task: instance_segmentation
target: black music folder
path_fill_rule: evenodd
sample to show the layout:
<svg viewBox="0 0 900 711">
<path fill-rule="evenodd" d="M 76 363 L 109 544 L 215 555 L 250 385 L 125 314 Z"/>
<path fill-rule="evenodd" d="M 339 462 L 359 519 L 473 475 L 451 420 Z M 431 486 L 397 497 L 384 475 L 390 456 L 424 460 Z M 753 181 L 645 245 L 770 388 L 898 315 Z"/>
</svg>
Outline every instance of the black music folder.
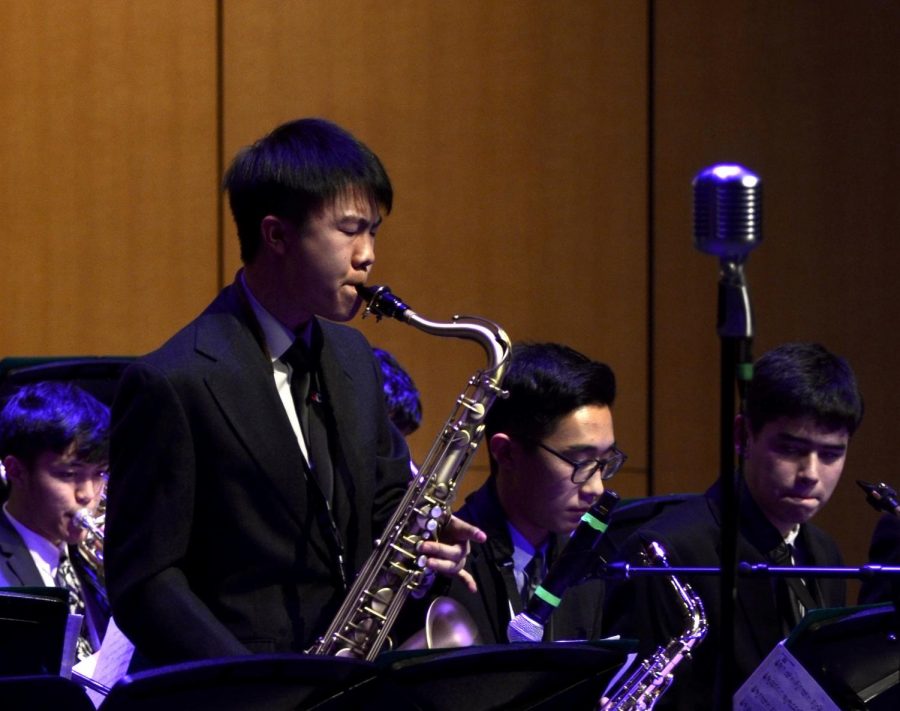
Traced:
<svg viewBox="0 0 900 711">
<path fill-rule="evenodd" d="M 0 676 L 13 676 L 42 674 L 59 675 L 68 615 L 67 590 L 51 587 L 19 588 L 0 588 Z"/>
<path fill-rule="evenodd" d="M 786 647 L 837 704 L 843 709 L 865 709 L 869 711 L 891 711 L 900 708 L 900 626 L 895 608 L 891 603 L 843 608 L 813 610 L 808 613 L 786 641 Z"/>
<path fill-rule="evenodd" d="M 356 708 L 385 708 L 391 705 L 405 711 L 491 711 L 524 709 L 554 711 L 559 708 L 594 709 L 610 679 L 618 672 L 634 644 L 620 639 L 585 642 L 522 643 L 390 653 L 384 654 L 375 661 L 382 670 L 380 683 L 366 690 L 366 698 L 352 700 Z"/>
</svg>

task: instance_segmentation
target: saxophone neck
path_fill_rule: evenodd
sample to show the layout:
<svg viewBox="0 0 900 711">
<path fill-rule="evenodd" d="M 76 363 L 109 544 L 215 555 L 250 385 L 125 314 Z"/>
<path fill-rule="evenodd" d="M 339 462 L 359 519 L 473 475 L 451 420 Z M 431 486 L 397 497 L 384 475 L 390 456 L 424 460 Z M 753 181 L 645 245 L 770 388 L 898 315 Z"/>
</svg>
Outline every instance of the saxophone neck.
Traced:
<svg viewBox="0 0 900 711">
<path fill-rule="evenodd" d="M 363 318 L 373 314 L 378 321 L 385 316 L 401 321 L 431 335 L 458 338 L 478 342 L 485 350 L 488 360 L 488 371 L 500 370 L 498 377 L 502 377 L 503 371 L 502 367 L 509 359 L 511 348 L 511 342 L 505 331 L 497 324 L 487 319 L 475 316 L 454 316 L 452 320 L 447 322 L 432 321 L 419 315 L 398 297 L 393 294 L 388 286 L 374 286 L 370 287 L 357 285 L 357 292 L 367 304 L 363 314 Z"/>
</svg>

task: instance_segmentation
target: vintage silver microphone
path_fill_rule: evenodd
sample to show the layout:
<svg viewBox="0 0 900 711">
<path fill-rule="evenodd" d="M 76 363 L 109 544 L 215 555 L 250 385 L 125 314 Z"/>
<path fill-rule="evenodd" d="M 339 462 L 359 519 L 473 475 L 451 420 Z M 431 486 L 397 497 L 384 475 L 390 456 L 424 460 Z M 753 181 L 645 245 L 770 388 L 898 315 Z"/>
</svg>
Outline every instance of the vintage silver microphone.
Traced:
<svg viewBox="0 0 900 711">
<path fill-rule="evenodd" d="M 762 240 L 761 218 L 762 198 L 762 183 L 758 176 L 741 166 L 733 164 L 718 164 L 701 171 L 694 179 L 694 246 L 700 251 L 718 257 L 720 262 L 719 312 L 718 331 L 720 336 L 734 338 L 748 338 L 753 336 L 753 324 L 749 298 L 743 272 L 743 263 L 748 255 Z"/>
</svg>

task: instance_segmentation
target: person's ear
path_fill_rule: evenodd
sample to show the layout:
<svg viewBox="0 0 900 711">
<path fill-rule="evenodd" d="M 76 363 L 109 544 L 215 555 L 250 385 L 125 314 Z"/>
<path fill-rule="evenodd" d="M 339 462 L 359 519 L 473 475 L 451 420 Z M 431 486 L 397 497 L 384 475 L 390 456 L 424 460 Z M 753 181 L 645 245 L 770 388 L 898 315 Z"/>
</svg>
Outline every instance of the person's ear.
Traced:
<svg viewBox="0 0 900 711">
<path fill-rule="evenodd" d="M 8 485 L 17 484 L 21 485 L 24 478 L 27 474 L 27 468 L 21 460 L 14 455 L 7 455 L 3 460 L 3 466 L 6 474 Z"/>
<path fill-rule="evenodd" d="M 498 432 L 492 435 L 488 444 L 490 453 L 499 466 L 505 468 L 510 468 L 512 461 L 512 450 L 513 444 L 511 439 L 507 434 Z"/>
<path fill-rule="evenodd" d="M 267 215 L 261 220 L 260 227 L 261 242 L 264 248 L 280 255 L 284 254 L 287 236 L 290 228 L 290 223 L 282 218 L 271 215 Z"/>
</svg>

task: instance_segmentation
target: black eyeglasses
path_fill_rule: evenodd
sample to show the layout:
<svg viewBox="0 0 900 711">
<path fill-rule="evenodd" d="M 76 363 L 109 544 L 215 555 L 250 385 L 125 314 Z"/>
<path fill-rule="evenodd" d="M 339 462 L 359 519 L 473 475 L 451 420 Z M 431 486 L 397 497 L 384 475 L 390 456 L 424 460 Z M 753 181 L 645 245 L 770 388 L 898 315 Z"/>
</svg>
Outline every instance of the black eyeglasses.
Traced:
<svg viewBox="0 0 900 711">
<path fill-rule="evenodd" d="M 539 447 L 559 458 L 572 466 L 571 481 L 575 484 L 584 484 L 599 470 L 602 481 L 610 479 L 621 469 L 627 459 L 627 455 L 613 446 L 610 453 L 602 459 L 591 459 L 576 461 L 547 446 L 540 442 L 534 442 Z"/>
</svg>

